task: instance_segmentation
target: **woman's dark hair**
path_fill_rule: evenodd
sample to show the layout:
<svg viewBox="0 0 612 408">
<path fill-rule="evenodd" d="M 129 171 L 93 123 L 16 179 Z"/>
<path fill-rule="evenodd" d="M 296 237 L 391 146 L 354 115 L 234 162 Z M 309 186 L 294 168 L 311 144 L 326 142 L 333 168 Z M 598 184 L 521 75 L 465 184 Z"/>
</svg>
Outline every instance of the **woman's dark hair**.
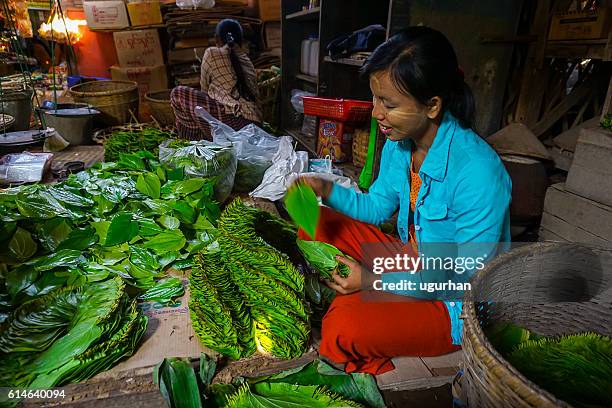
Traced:
<svg viewBox="0 0 612 408">
<path fill-rule="evenodd" d="M 457 118 L 461 126 L 465 128 L 473 128 L 475 109 L 475 101 L 470 87 L 465 83 L 462 71 L 459 66 L 455 52 L 449 40 L 440 32 L 431 28 L 422 26 L 413 26 L 405 29 L 394 35 L 376 49 L 361 70 L 362 74 L 369 75 L 382 71 L 388 71 L 392 80 L 399 90 L 410 95 L 422 104 L 426 104 L 433 96 L 439 96 L 442 100 L 442 107 L 444 111 L 448 110 L 451 114 Z"/>
<path fill-rule="evenodd" d="M 215 35 L 224 45 L 228 45 L 229 49 L 229 55 L 231 64 L 237 79 L 235 88 L 241 97 L 249 101 L 255 101 L 256 97 L 246 80 L 245 74 L 238 56 L 235 49 L 235 45 L 241 46 L 243 39 L 243 31 L 239 21 L 232 19 L 224 19 L 216 25 Z"/>
</svg>

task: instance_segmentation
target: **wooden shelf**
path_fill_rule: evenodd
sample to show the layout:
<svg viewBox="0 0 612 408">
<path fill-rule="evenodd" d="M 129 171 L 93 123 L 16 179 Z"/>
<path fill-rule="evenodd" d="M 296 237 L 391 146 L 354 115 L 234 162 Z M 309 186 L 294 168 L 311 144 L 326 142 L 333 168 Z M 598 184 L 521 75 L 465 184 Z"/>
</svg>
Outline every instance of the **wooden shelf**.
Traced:
<svg viewBox="0 0 612 408">
<path fill-rule="evenodd" d="M 335 60 L 328 56 L 325 56 L 324 59 L 325 62 L 353 66 L 359 67 L 363 66 L 366 60 L 364 59 L 359 59 L 343 58 Z"/>
<path fill-rule="evenodd" d="M 298 74 L 297 73 L 296 78 L 306 82 L 308 82 L 316 85 L 318 81 L 318 78 L 316 77 L 304 74 Z"/>
<path fill-rule="evenodd" d="M 95 32 L 105 32 L 109 33 L 123 31 L 139 30 L 150 29 L 156 29 L 163 28 L 167 27 L 163 24 L 158 24 L 156 25 L 155 25 L 132 26 L 124 28 L 118 29 L 102 29 L 88 28 L 90 31 Z"/>
<path fill-rule="evenodd" d="M 546 44 L 546 49 L 545 53 L 546 57 L 598 59 L 608 61 L 612 60 L 612 46 L 606 38 L 601 40 L 579 40 L 557 41 L 548 41 Z"/>
<path fill-rule="evenodd" d="M 314 157 L 318 157 L 316 150 L 316 137 L 310 137 L 306 136 L 298 129 L 287 129 L 283 132 L 291 136 L 302 146 Z"/>
<path fill-rule="evenodd" d="M 304 10 L 286 15 L 285 19 L 288 20 L 301 20 L 318 19 L 320 10 L 320 7 L 315 7 L 315 8 Z"/>
</svg>

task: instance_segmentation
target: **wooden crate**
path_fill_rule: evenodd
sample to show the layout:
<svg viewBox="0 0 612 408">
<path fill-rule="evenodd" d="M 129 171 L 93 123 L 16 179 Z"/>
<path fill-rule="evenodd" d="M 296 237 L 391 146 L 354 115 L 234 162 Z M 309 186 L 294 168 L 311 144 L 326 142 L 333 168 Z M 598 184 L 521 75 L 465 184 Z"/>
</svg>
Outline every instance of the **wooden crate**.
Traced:
<svg viewBox="0 0 612 408">
<path fill-rule="evenodd" d="M 566 190 L 563 183 L 552 185 L 547 191 L 539 236 L 540 240 L 581 242 L 604 246 L 608 246 L 612 241 L 612 207 L 604 205 L 580 196 Z"/>
<path fill-rule="evenodd" d="M 566 190 L 598 202 L 612 207 L 612 133 L 602 128 L 594 128 L 592 129 L 583 129 L 580 134 L 576 147 L 572 164 L 569 171 L 566 183 Z"/>
</svg>

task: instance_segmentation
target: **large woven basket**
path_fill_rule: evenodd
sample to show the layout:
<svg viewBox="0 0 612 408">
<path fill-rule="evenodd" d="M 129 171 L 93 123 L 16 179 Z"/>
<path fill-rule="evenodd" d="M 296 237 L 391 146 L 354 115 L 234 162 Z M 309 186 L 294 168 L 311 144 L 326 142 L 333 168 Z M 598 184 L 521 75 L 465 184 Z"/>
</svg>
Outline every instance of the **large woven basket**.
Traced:
<svg viewBox="0 0 612 408">
<path fill-rule="evenodd" d="M 260 98 L 260 105 L 262 109 L 263 120 L 274 126 L 278 125 L 279 121 L 279 95 L 281 76 L 277 76 L 258 83 L 259 94 Z"/>
<path fill-rule="evenodd" d="M 90 104 L 101 112 L 101 114 L 98 119 L 101 123 L 107 126 L 119 125 L 130 122 L 130 120 L 138 114 L 139 96 L 137 83 L 132 81 L 105 81 L 94 81 L 76 85 L 70 88 L 70 92 L 76 102 L 81 102 Z"/>
<path fill-rule="evenodd" d="M 482 329 L 497 322 L 510 322 L 545 336 L 553 336 L 590 331 L 605 335 L 612 336 L 612 249 L 598 249 L 574 243 L 537 243 L 516 249 L 493 260 L 474 278 L 464 306 L 464 332 L 463 349 L 465 356 L 465 367 L 462 387 L 466 388 L 465 399 L 468 406 L 480 408 L 521 407 L 571 407 L 567 403 L 558 399 L 526 378 L 499 354 L 485 336 Z M 486 304 L 475 300 L 490 299 Z"/>
<path fill-rule="evenodd" d="M 355 129 L 352 145 L 353 165 L 358 168 L 363 168 L 366 162 L 370 137 L 370 128 L 363 128 L 361 129 Z M 376 149 L 377 153 L 381 151 L 386 139 L 383 135 L 377 132 Z"/>
<path fill-rule="evenodd" d="M 175 126 L 175 115 L 170 103 L 170 96 L 172 89 L 167 89 L 165 90 L 150 92 L 145 94 L 145 99 L 150 106 L 151 114 L 158 123 L 162 126 Z"/>
</svg>

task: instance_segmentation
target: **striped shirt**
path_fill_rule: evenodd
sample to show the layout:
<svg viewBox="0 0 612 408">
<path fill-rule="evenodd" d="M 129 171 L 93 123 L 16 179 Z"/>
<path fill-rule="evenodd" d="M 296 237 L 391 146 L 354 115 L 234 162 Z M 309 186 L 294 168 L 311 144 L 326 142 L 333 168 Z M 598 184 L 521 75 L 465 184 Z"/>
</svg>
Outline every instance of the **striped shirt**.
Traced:
<svg viewBox="0 0 612 408">
<path fill-rule="evenodd" d="M 237 80 L 229 56 L 229 47 L 226 45 L 222 47 L 211 47 L 206 50 L 202 59 L 200 83 L 202 91 L 208 93 L 209 96 L 223 105 L 228 113 L 256 122 L 262 122 L 262 113 L 257 101 L 251 102 L 241 97 L 238 92 L 236 85 Z M 257 77 L 255 69 L 252 63 L 246 54 L 240 48 L 236 46 L 235 50 L 241 63 L 247 84 L 258 99 Z"/>
</svg>

